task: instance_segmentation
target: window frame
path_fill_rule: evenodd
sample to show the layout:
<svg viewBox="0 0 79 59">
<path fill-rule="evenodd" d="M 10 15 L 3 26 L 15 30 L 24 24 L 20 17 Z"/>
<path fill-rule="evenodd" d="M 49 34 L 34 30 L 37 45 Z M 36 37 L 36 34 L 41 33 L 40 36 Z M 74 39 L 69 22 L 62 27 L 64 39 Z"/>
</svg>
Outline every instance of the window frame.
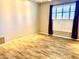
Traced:
<svg viewBox="0 0 79 59">
<path fill-rule="evenodd" d="M 69 17 L 68 17 L 68 20 L 71 20 L 71 12 L 74 12 L 74 15 L 76 11 L 71 11 L 71 7 L 72 5 L 71 4 L 75 4 L 76 5 L 76 1 L 75 2 L 63 3 L 62 4 L 57 4 L 52 6 L 65 6 L 65 5 L 69 5 L 69 11 L 66 12 L 64 12 L 64 8 L 62 7 L 62 12 L 57 12 L 57 7 L 55 12 L 56 14 L 55 14 L 55 17 L 54 17 L 55 19 L 53 19 L 53 17 L 52 18 L 53 20 L 60 20 L 60 19 L 57 19 L 57 15 L 58 13 L 62 13 L 62 17 L 61 20 L 65 20 L 65 19 L 63 19 L 64 16 L 63 15 L 64 15 L 64 13 L 69 13 Z M 70 5 L 69 4 L 70 4 Z M 76 7 L 76 6 L 75 7 Z M 74 18 L 74 17 L 73 18 Z"/>
</svg>

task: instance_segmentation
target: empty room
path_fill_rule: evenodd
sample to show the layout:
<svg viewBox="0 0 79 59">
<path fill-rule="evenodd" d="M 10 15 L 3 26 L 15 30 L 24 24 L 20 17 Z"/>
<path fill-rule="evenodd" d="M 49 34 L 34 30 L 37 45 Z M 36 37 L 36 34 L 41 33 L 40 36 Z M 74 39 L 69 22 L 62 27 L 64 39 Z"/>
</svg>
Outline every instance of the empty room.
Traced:
<svg viewBox="0 0 79 59">
<path fill-rule="evenodd" d="M 79 18 L 79 0 L 0 0 L 0 59 L 79 59 Z"/>
</svg>

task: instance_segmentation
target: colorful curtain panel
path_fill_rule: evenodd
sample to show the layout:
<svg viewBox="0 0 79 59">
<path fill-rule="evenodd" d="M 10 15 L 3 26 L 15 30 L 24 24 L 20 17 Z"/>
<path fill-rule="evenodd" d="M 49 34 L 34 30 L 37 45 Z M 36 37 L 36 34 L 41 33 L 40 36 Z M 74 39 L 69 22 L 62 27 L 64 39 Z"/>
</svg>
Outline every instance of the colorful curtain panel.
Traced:
<svg viewBox="0 0 79 59">
<path fill-rule="evenodd" d="M 79 0 L 77 1 L 76 2 L 76 7 L 74 19 L 73 23 L 72 34 L 71 38 L 75 39 L 74 40 L 78 38 L 78 24 L 79 18 L 78 20 L 79 16 Z"/>
</svg>

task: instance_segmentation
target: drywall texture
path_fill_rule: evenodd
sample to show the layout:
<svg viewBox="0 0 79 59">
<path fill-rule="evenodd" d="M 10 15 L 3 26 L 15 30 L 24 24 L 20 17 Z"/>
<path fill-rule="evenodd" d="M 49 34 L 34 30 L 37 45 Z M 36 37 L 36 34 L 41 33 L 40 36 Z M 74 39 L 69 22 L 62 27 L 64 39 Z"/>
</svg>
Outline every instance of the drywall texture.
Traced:
<svg viewBox="0 0 79 59">
<path fill-rule="evenodd" d="M 40 14 L 39 16 L 40 22 L 40 32 L 44 33 L 48 33 L 48 28 L 49 16 L 49 9 L 50 3 L 44 3 L 40 4 L 40 12 L 39 10 Z"/>
<path fill-rule="evenodd" d="M 0 35 L 5 37 L 5 41 L 9 41 L 9 40 L 14 38 L 17 37 L 24 35 L 28 35 L 26 34 L 30 35 L 29 34 L 37 33 L 37 17 L 38 5 L 36 3 L 26 0 L 27 1 L 17 0 L 0 0 L 0 17 L 1 15 L 0 20 Z"/>
<path fill-rule="evenodd" d="M 76 0 L 53 0 L 53 4 L 57 4 L 68 3 L 78 1 Z"/>
</svg>

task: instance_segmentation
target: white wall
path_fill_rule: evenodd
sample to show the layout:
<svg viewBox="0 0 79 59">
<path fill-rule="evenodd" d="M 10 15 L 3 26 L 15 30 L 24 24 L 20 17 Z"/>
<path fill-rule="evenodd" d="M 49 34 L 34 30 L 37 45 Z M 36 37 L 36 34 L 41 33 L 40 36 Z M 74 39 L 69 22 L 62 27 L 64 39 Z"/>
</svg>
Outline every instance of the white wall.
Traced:
<svg viewBox="0 0 79 59">
<path fill-rule="evenodd" d="M 66 3 L 78 1 L 76 0 L 53 0 L 53 4 L 59 4 Z"/>
<path fill-rule="evenodd" d="M 42 3 L 44 4 L 40 4 L 40 12 L 39 10 L 40 14 L 39 16 L 40 24 L 40 32 L 44 33 L 48 33 L 48 28 L 49 16 L 49 9 L 50 3 Z"/>
<path fill-rule="evenodd" d="M 28 35 L 26 34 L 30 35 L 29 34 L 37 33 L 37 18 L 38 14 L 37 13 L 38 9 L 38 5 L 36 3 L 26 0 L 27 1 L 22 0 L 24 1 L 20 0 L 0 0 L 0 37 L 1 35 L 5 37 L 5 41 L 9 41 L 9 40 L 14 38 L 17 37 L 24 35 Z"/>
<path fill-rule="evenodd" d="M 50 6 L 49 8 L 50 3 L 48 2 L 46 3 L 42 3 L 40 6 L 40 32 L 43 33 L 48 33 L 48 29 L 49 17 L 49 10 Z M 73 21 L 71 20 L 54 20 L 53 23 L 53 27 L 54 31 L 60 31 L 64 32 L 68 32 L 71 33 L 66 36 L 70 36 L 71 36 L 72 28 Z M 67 35 L 63 35 L 65 36 Z M 59 34 L 58 33 L 58 35 L 59 35 Z"/>
</svg>

